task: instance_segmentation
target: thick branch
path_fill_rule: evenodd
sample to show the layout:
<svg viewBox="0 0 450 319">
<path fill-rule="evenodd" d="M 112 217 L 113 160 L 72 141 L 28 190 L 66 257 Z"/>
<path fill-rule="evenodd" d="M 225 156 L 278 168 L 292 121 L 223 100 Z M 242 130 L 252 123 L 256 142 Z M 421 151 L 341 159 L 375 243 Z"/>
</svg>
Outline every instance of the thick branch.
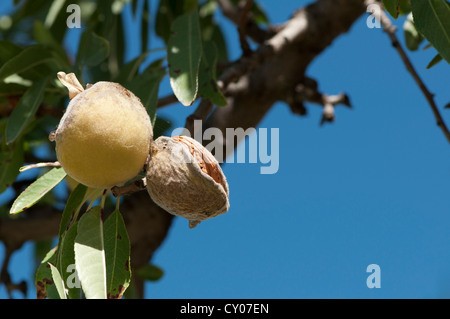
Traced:
<svg viewBox="0 0 450 319">
<path fill-rule="evenodd" d="M 351 26 L 365 11 L 364 0 L 320 0 L 294 13 L 291 19 L 285 23 L 280 31 L 266 42 L 249 57 L 243 57 L 222 74 L 218 82 L 228 98 L 229 103 L 226 107 L 216 108 L 205 122 L 204 129 L 211 127 L 217 127 L 225 133 L 227 127 L 240 127 L 244 129 L 256 127 L 275 102 L 284 100 L 294 92 L 296 87 L 305 77 L 305 72 L 310 63 L 340 35 L 348 31 Z M 231 142 L 234 139 L 227 139 L 225 135 L 222 144 L 224 156 L 228 156 L 226 144 L 227 140 Z"/>
</svg>

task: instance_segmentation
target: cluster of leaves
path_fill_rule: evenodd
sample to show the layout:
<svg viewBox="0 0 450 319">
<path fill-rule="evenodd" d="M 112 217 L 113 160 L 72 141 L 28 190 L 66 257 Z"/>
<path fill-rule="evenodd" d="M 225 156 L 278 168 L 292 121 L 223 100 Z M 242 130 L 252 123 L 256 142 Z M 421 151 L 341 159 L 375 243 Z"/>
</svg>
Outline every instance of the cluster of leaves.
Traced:
<svg viewBox="0 0 450 319">
<path fill-rule="evenodd" d="M 396 19 L 401 15 L 408 15 L 403 26 L 406 46 L 409 50 L 414 51 L 418 50 L 425 38 L 430 43 L 424 47 L 426 49 L 434 47 L 438 52 L 432 60 L 428 64 L 427 68 L 430 68 L 444 59 L 450 64 L 450 3 L 445 0 L 383 0 L 384 7 L 390 14 L 390 15 Z"/>
<path fill-rule="evenodd" d="M 67 91 L 56 79 L 57 72 L 75 73 L 82 83 L 94 83 L 101 80 L 120 83 L 138 96 L 152 119 L 156 137 L 171 126 L 166 120 L 157 118 L 156 111 L 159 87 L 163 78 L 168 75 L 175 96 L 183 105 L 192 105 L 197 98 L 208 99 L 215 105 L 224 106 L 226 102 L 216 83 L 216 63 L 228 60 L 223 33 L 212 17 L 218 4 L 212 0 L 200 3 L 196 0 L 179 1 L 161 0 L 155 16 L 156 23 L 151 25 L 149 1 L 126 0 L 70 1 L 81 8 L 82 35 L 75 56 L 70 56 L 63 45 L 67 35 L 67 22 L 73 12 L 66 11 L 68 4 L 63 0 L 23 0 L 10 18 L 12 22 L 0 40 L 0 111 L 2 115 L 0 122 L 1 154 L 0 159 L 0 194 L 9 188 L 15 190 L 17 196 L 12 205 L 8 202 L 9 214 L 17 214 L 38 203 L 56 206 L 57 200 L 51 195 L 53 189 L 67 177 L 63 168 L 58 166 L 52 146 L 46 149 L 45 162 L 35 151 L 41 146 L 49 144 L 48 135 L 57 125 L 68 100 Z M 36 273 L 36 286 L 39 297 L 58 298 L 121 298 L 131 281 L 130 246 L 126 228 L 119 209 L 119 200 L 115 205 L 103 190 L 93 190 L 79 184 L 71 190 L 62 213 L 57 246 L 47 251 Z M 133 12 L 141 10 L 140 25 L 142 36 L 140 40 L 141 53 L 129 62 L 124 61 L 126 47 L 121 10 L 130 1 Z M 148 42 L 151 27 L 155 27 L 155 33 L 164 40 L 166 56 L 151 60 L 153 51 Z M 40 170 L 41 175 L 25 189 L 16 185 L 19 172 L 31 169 Z M 142 278 L 156 281 L 163 273 L 157 266 L 149 265 L 136 272 Z M 113 211 L 104 221 L 104 212 L 110 203 Z"/>
</svg>

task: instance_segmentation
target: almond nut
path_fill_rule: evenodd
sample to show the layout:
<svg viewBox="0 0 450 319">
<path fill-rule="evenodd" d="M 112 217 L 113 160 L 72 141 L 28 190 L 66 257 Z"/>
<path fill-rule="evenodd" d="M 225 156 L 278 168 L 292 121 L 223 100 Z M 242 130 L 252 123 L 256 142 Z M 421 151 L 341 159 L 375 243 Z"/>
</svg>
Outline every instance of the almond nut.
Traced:
<svg viewBox="0 0 450 319">
<path fill-rule="evenodd" d="M 192 138 L 184 136 L 167 137 L 161 136 L 152 143 L 151 150 L 151 157 L 147 167 L 146 179 L 148 192 L 155 203 L 173 215 L 181 216 L 189 220 L 189 227 L 192 228 L 202 221 L 227 212 L 229 208 L 229 191 L 227 181 L 218 162 L 210 152 L 201 144 Z"/>
</svg>

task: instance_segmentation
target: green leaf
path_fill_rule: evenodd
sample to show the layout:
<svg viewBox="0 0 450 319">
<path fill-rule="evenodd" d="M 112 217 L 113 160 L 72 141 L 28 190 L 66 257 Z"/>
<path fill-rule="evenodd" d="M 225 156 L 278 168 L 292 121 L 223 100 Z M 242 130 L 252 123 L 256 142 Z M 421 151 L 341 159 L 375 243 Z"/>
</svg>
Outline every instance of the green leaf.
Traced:
<svg viewBox="0 0 450 319">
<path fill-rule="evenodd" d="M 409 50 L 413 51 L 417 50 L 419 46 L 423 40 L 423 36 L 418 32 L 414 24 L 413 17 L 412 19 L 412 14 L 409 14 L 407 18 L 404 23 L 403 27 L 405 40 L 406 45 Z"/>
<path fill-rule="evenodd" d="M 17 141 L 16 143 L 9 145 L 2 145 L 1 149 L 0 158 L 0 194 L 4 191 L 12 184 L 19 173 L 19 169 L 22 164 L 24 159 L 23 150 L 23 145 L 22 141 Z"/>
<path fill-rule="evenodd" d="M 48 0 L 34 0 L 32 1 L 22 1 L 22 3 L 18 8 L 13 14 L 13 24 L 17 23 L 21 20 L 25 18 L 30 17 L 32 19 L 36 18 L 36 16 L 48 11 L 50 6 L 50 4 Z"/>
<path fill-rule="evenodd" d="M 149 1 L 145 0 L 143 4 L 142 18 L 141 33 L 142 52 L 143 52 L 147 51 L 148 47 L 148 42 L 149 32 L 151 32 L 150 15 L 150 5 Z"/>
<path fill-rule="evenodd" d="M 47 239 L 37 240 L 33 242 L 33 258 L 35 263 L 39 263 L 40 264 L 47 254 L 53 247 L 54 246 L 53 242 L 53 238 L 51 238 Z"/>
<path fill-rule="evenodd" d="M 160 0 L 159 5 L 156 16 L 155 27 L 155 31 L 157 35 L 161 37 L 166 44 L 168 41 L 170 36 L 170 32 L 172 23 L 177 17 L 194 9 L 198 6 L 198 0 L 187 0 L 183 1 L 177 0 Z"/>
<path fill-rule="evenodd" d="M 88 187 L 82 184 L 78 184 L 71 193 L 68 199 L 61 218 L 59 233 L 57 257 L 56 267 L 58 268 L 66 284 L 68 297 L 71 299 L 76 299 L 80 298 L 81 292 L 78 276 L 76 270 L 73 266 L 75 265 L 75 254 L 74 252 L 75 238 L 77 234 L 77 216 L 88 195 Z"/>
<path fill-rule="evenodd" d="M 85 201 L 85 196 L 87 192 L 87 186 L 79 183 L 71 193 L 67 201 L 61 217 L 59 232 L 60 238 L 64 232 L 68 229 L 72 220 L 76 220 L 76 217 L 81 207 Z"/>
<path fill-rule="evenodd" d="M 400 15 L 405 15 L 410 13 L 411 11 L 411 1 L 409 0 L 400 0 L 399 5 L 399 11 Z"/>
<path fill-rule="evenodd" d="M 53 0 L 53 2 L 50 7 L 48 11 L 47 15 L 45 19 L 45 26 L 46 28 L 50 28 L 53 24 L 62 8 L 65 8 L 65 0 Z"/>
<path fill-rule="evenodd" d="M 28 187 L 17 197 L 12 206 L 10 210 L 10 214 L 15 214 L 21 212 L 26 209 L 33 205 L 58 184 L 62 181 L 66 175 L 65 170 L 61 167 L 57 168 L 54 168 L 49 171 L 40 177 L 35 181 Z"/>
<path fill-rule="evenodd" d="M 159 280 L 163 275 L 164 274 L 163 270 L 159 267 L 155 265 L 145 265 L 141 267 L 136 271 L 138 276 L 144 280 L 155 281 Z"/>
<path fill-rule="evenodd" d="M 106 299 L 107 295 L 106 284 L 106 266 L 103 235 L 103 227 L 101 217 L 101 210 L 98 205 L 84 214 L 80 219 L 78 223 L 77 232 L 74 245 L 76 270 L 84 293 L 87 299 Z"/>
<path fill-rule="evenodd" d="M 50 268 L 51 272 L 53 281 L 54 283 L 60 299 L 67 299 L 67 297 L 65 293 L 64 283 L 62 278 L 58 270 L 55 266 L 50 263 L 47 264 L 51 267 Z"/>
<path fill-rule="evenodd" d="M 389 13 L 393 18 L 397 19 L 399 15 L 403 15 L 408 13 L 411 11 L 410 6 L 410 0 L 383 0 L 383 3 L 384 7 Z"/>
<path fill-rule="evenodd" d="M 14 95 L 18 96 L 22 96 L 26 91 L 29 87 L 16 83 L 10 83 L 0 82 L 0 97 L 3 96 L 14 96 Z"/>
<path fill-rule="evenodd" d="M 130 257 L 130 243 L 125 224 L 120 212 L 117 208 L 107 219 L 104 224 L 104 236 L 107 278 L 107 293 L 108 299 L 120 299 L 130 283 L 131 278 Z"/>
<path fill-rule="evenodd" d="M 161 116 L 157 116 L 153 128 L 154 137 L 153 135 L 154 140 L 156 140 L 156 138 L 163 135 L 167 135 L 166 131 L 170 128 L 172 127 L 172 122 L 169 120 Z"/>
<path fill-rule="evenodd" d="M 217 62 L 221 62 L 223 63 L 229 61 L 227 47 L 223 33 L 221 28 L 213 21 L 207 17 L 201 20 L 201 26 L 202 36 L 203 42 L 212 41 L 215 45 L 218 52 Z"/>
<path fill-rule="evenodd" d="M 0 194 L 4 191 L 12 184 L 19 173 L 20 166 L 23 164 L 24 157 L 23 152 L 23 141 L 19 140 L 9 145 L 4 142 L 5 138 L 4 135 L 6 124 L 6 119 L 2 119 L 0 122 Z"/>
<path fill-rule="evenodd" d="M 149 54 L 156 51 L 160 51 L 164 49 L 153 49 L 145 52 L 141 54 L 141 55 L 125 64 L 114 79 L 114 81 L 123 84 L 121 85 L 126 85 L 126 83 L 132 81 L 137 74 L 138 74 L 139 68 Z M 155 64 L 152 63 L 153 66 L 161 67 L 162 59 L 158 59 Z M 150 67 L 146 69 L 153 68 L 154 67 L 148 66 Z"/>
<path fill-rule="evenodd" d="M 160 0 L 156 16 L 155 27 L 155 33 L 164 40 L 166 44 L 170 36 L 170 27 L 173 20 L 179 13 L 174 12 L 174 7 L 171 6 L 171 2 L 173 2 L 175 6 L 177 2 L 180 3 L 179 1 Z"/>
<path fill-rule="evenodd" d="M 252 19 L 257 23 L 268 24 L 269 22 L 269 20 L 266 14 L 263 9 L 262 9 L 260 4 L 259 4 L 255 1 L 252 5 L 251 11 L 252 15 Z M 232 2 L 235 6 L 239 6 L 239 0 L 232 0 Z"/>
<path fill-rule="evenodd" d="M 256 2 L 254 2 L 252 6 L 252 8 L 253 20 L 257 23 L 265 24 L 269 24 L 269 20 L 267 15 L 263 9 L 261 8 L 261 4 L 259 4 Z"/>
<path fill-rule="evenodd" d="M 443 59 L 441 55 L 438 53 L 429 63 L 426 68 L 427 69 L 431 68 L 432 67 L 438 63 Z"/>
<path fill-rule="evenodd" d="M 4 64 L 9 60 L 18 55 L 23 49 L 23 48 L 14 43 L 11 42 L 6 40 L 0 40 L 0 49 L 1 47 L 0 54 L 0 65 Z"/>
<path fill-rule="evenodd" d="M 42 45 L 34 45 L 26 48 L 18 54 L 7 61 L 0 69 L 0 81 L 2 81 L 8 76 L 17 73 L 23 72 L 34 67 L 38 65 L 49 61 L 53 59 L 52 55 L 49 54 L 49 50 L 46 46 Z"/>
<path fill-rule="evenodd" d="M 170 83 L 175 95 L 182 104 L 186 106 L 192 105 L 196 98 L 198 90 L 198 72 L 202 51 L 201 37 L 197 11 L 181 15 L 173 21 L 171 29 L 171 35 L 168 42 L 167 54 L 169 70 Z"/>
<path fill-rule="evenodd" d="M 59 296 L 53 281 L 50 266 L 49 267 L 48 262 L 54 263 L 56 260 L 56 256 L 55 252 L 57 247 L 54 247 L 48 252 L 37 269 L 36 271 L 35 280 L 36 290 L 38 299 L 42 299 L 46 298 L 53 299 L 57 299 Z"/>
<path fill-rule="evenodd" d="M 397 7 L 399 0 L 383 0 L 383 3 L 384 7 L 389 13 L 393 18 L 397 19 L 398 16 Z"/>
<path fill-rule="evenodd" d="M 436 49 L 445 60 L 450 64 L 450 7 L 445 0 L 411 0 L 411 6 L 415 25 L 418 31 L 424 35 L 427 39 Z"/>
<path fill-rule="evenodd" d="M 63 280 L 66 284 L 67 294 L 70 299 L 79 299 L 81 295 L 81 289 L 79 279 L 75 267 L 75 250 L 74 252 L 75 239 L 77 235 L 77 227 L 78 223 L 76 221 L 70 225 L 69 229 L 63 233 L 58 242 L 57 259 L 56 266 L 62 276 Z"/>
<path fill-rule="evenodd" d="M 109 53 L 109 42 L 104 38 L 96 34 L 90 30 L 85 30 L 82 35 L 80 40 L 80 44 L 78 49 L 76 61 L 77 61 L 77 65 L 82 65 L 86 66 L 91 67 L 95 66 L 99 64 L 108 57 Z"/>
<path fill-rule="evenodd" d="M 199 80 L 198 95 L 206 99 L 210 99 L 213 104 L 220 106 L 224 106 L 228 103 L 225 98 L 221 92 L 217 84 L 216 78 L 216 74 L 217 50 L 213 42 L 203 42 L 203 54 L 201 60 L 199 72 Z"/>
<path fill-rule="evenodd" d="M 160 67 L 162 60 L 158 60 L 150 65 L 143 73 L 137 76 L 131 81 L 127 84 L 127 88 L 135 94 L 139 98 L 146 109 L 152 121 L 152 125 L 154 125 L 156 117 L 156 107 L 158 95 L 159 87 L 161 81 L 165 75 L 165 71 Z"/>
<path fill-rule="evenodd" d="M 37 20 L 34 24 L 33 30 L 35 39 L 39 44 L 46 45 L 52 49 L 51 53 L 55 58 L 61 64 L 63 68 L 70 69 L 70 63 L 64 49 L 61 44 L 54 38 L 52 34 L 44 25 L 41 21 Z M 57 1 L 59 0 L 54 0 Z"/>
<path fill-rule="evenodd" d="M 12 143 L 24 130 L 34 117 L 34 116 L 42 101 L 44 97 L 44 93 L 47 82 L 47 78 L 45 78 L 33 84 L 25 93 L 21 98 L 9 117 L 7 122 L 5 135 L 7 144 Z"/>
</svg>

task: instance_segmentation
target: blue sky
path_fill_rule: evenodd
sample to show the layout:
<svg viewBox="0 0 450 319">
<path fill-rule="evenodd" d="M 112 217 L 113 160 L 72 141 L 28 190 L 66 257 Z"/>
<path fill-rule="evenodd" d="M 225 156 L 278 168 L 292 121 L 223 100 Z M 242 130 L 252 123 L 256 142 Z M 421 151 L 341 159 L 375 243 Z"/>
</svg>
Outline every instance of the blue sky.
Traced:
<svg viewBox="0 0 450 319">
<path fill-rule="evenodd" d="M 260 175 L 261 164 L 226 163 L 223 168 L 229 182 L 231 207 L 228 213 L 200 224 L 197 228 L 189 230 L 186 219 L 176 218 L 165 241 L 151 261 L 166 272 L 160 281 L 146 284 L 146 298 L 450 298 L 450 198 L 447 193 L 450 183 L 450 146 L 436 125 L 431 110 L 382 30 L 366 28 L 366 15 L 355 23 L 349 33 L 340 37 L 310 65 L 306 74 L 318 80 L 320 90 L 329 94 L 347 92 L 355 109 L 336 107 L 336 123 L 320 127 L 321 107 L 307 104 L 309 116 L 305 117 L 294 116 L 285 104 L 277 102 L 260 124 L 259 128 L 279 128 L 279 171 L 272 175 Z M 433 93 L 446 121 L 450 124 L 450 111 L 441 109 L 450 99 L 450 68 L 444 61 L 428 71 L 424 68 L 436 53 L 429 50 L 408 53 L 422 78 Z M 260 2 L 273 23 L 282 22 L 307 1 L 283 0 L 283 6 L 267 0 Z M 33 271 L 30 257 L 32 245 L 26 244 L 23 250 L 14 254 L 10 267 L 13 280 L 29 279 Z M 177 104 L 158 111 L 158 115 L 172 119 L 176 127 L 183 126 L 185 118 L 195 110 Z M 240 54 L 236 29 L 218 14 L 230 45 L 230 57 L 237 58 Z M 366 285 L 368 264 L 378 264 L 381 269 L 381 288 L 368 289 Z M 166 80 L 160 90 L 162 95 L 171 91 Z M 162 44 L 153 37 L 152 48 Z M 0 298 L 6 297 L 4 287 L 0 287 Z M 34 298 L 36 293 L 31 288 L 27 297 Z M 0 257 L 4 250 L 0 244 Z M 133 58 L 131 50 L 127 58 Z M 402 19 L 395 23 L 401 25 Z"/>
</svg>

